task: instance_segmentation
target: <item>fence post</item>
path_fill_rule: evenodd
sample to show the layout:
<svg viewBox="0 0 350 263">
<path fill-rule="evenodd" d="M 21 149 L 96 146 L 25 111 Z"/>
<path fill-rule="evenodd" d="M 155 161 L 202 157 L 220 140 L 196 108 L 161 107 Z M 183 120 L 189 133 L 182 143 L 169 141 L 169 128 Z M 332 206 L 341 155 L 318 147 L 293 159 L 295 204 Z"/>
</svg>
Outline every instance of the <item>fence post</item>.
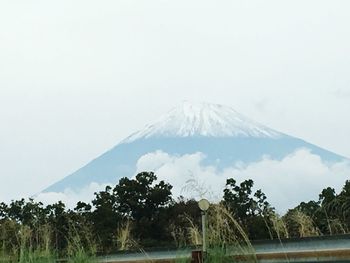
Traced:
<svg viewBox="0 0 350 263">
<path fill-rule="evenodd" d="M 202 250 L 193 250 L 192 253 L 191 263 L 203 263 L 203 254 Z"/>
</svg>

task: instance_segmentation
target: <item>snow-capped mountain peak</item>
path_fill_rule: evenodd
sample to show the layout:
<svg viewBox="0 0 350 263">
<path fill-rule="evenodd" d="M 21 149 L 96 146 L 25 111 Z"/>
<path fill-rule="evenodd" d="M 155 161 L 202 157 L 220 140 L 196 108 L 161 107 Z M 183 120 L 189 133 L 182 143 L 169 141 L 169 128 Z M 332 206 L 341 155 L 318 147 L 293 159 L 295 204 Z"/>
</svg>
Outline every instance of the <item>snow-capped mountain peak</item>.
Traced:
<svg viewBox="0 0 350 263">
<path fill-rule="evenodd" d="M 171 110 L 157 121 L 155 123 L 147 125 L 144 129 L 137 132 L 125 139 L 122 143 L 128 143 L 142 138 L 177 137 L 260 137 L 277 138 L 282 136 L 282 134 L 256 122 L 251 120 L 229 107 L 217 104 L 203 103 L 191 103 L 186 101 L 182 105 Z"/>
</svg>

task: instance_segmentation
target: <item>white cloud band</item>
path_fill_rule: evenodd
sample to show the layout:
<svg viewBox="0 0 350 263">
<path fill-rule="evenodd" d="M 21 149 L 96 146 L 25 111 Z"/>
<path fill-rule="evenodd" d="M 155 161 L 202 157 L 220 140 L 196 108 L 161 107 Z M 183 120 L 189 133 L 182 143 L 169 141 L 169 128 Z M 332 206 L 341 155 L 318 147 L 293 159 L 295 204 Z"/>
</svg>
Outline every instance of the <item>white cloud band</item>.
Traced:
<svg viewBox="0 0 350 263">
<path fill-rule="evenodd" d="M 350 163 L 345 160 L 341 162 L 331 163 L 324 162 L 319 156 L 312 153 L 307 149 L 300 149 L 280 160 L 275 160 L 267 156 L 263 157 L 260 161 L 248 164 L 242 163 L 236 163 L 222 171 L 211 165 L 203 165 L 202 161 L 207 157 L 201 153 L 190 154 L 179 156 L 173 156 L 161 151 L 147 154 L 141 157 L 137 164 L 137 171 L 152 170 L 157 174 L 159 179 L 167 181 L 174 186 L 173 194 L 178 195 L 183 194 L 195 197 L 199 194 L 195 192 L 189 194 L 182 191 L 188 181 L 196 181 L 200 188 L 207 190 L 206 196 L 212 199 L 217 199 L 222 197 L 223 189 L 227 178 L 233 178 L 240 182 L 246 179 L 253 179 L 255 184 L 255 189 L 261 189 L 267 196 L 271 204 L 276 207 L 278 211 L 284 211 L 297 205 L 302 201 L 317 200 L 319 194 L 323 188 L 330 186 L 340 190 L 345 181 L 350 177 Z"/>
<path fill-rule="evenodd" d="M 246 179 L 254 179 L 254 189 L 261 189 L 267 196 L 269 201 L 280 213 L 297 205 L 302 201 L 317 200 L 319 194 L 323 188 L 330 186 L 339 191 L 344 184 L 345 180 L 350 179 L 350 162 L 346 160 L 341 162 L 329 163 L 323 161 L 319 156 L 312 153 L 307 149 L 300 149 L 280 160 L 275 160 L 268 156 L 264 156 L 260 161 L 249 163 L 233 163 L 230 167 L 220 170 L 213 165 L 204 165 L 202 161 L 207 158 L 202 152 L 182 155 L 171 155 L 162 151 L 158 151 L 146 154 L 139 158 L 136 167 L 136 172 L 149 171 L 154 171 L 159 180 L 164 180 L 174 186 L 173 191 L 174 197 L 182 195 L 186 197 L 197 197 L 204 196 L 212 200 L 221 200 L 226 178 L 234 178 L 239 183 Z M 92 200 L 94 192 L 103 190 L 106 185 L 100 185 L 96 183 L 92 183 L 78 192 L 68 189 L 60 193 L 40 193 L 36 199 L 49 203 L 61 200 L 66 203 L 68 207 L 74 207 L 77 201 L 83 201 L 88 202 Z"/>
</svg>

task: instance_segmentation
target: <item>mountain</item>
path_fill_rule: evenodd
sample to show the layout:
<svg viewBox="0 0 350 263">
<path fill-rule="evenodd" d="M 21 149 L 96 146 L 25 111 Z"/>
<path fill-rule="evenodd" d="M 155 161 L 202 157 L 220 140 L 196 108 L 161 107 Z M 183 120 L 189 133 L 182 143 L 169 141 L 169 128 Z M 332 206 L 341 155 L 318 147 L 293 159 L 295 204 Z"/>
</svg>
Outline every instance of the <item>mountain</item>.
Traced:
<svg viewBox="0 0 350 263">
<path fill-rule="evenodd" d="M 173 160 L 186 156 L 193 156 L 200 153 L 200 166 L 209 167 L 217 173 L 227 174 L 227 168 L 232 167 L 237 170 L 240 165 L 246 168 L 249 164 L 258 163 L 266 159 L 280 162 L 300 149 L 306 149 L 311 156 L 316 156 L 321 162 L 330 163 L 341 163 L 346 158 L 309 143 L 305 141 L 274 130 L 247 118 L 230 107 L 206 103 L 194 104 L 187 102 L 173 109 L 154 123 L 131 135 L 112 148 L 73 173 L 47 188 L 43 192 L 63 192 L 67 189 L 78 191 L 92 183 L 103 184 L 114 184 L 122 177 L 135 175 L 141 164 L 148 159 L 148 164 L 143 166 L 156 171 L 165 166 L 165 159 Z M 181 175 L 172 175 L 177 178 L 177 184 L 189 180 Z M 167 171 L 169 175 L 182 167 L 178 167 Z M 305 175 L 307 175 L 307 165 L 305 165 Z M 175 178 L 170 177 L 170 181 Z M 185 162 L 182 166 L 186 166 Z"/>
</svg>

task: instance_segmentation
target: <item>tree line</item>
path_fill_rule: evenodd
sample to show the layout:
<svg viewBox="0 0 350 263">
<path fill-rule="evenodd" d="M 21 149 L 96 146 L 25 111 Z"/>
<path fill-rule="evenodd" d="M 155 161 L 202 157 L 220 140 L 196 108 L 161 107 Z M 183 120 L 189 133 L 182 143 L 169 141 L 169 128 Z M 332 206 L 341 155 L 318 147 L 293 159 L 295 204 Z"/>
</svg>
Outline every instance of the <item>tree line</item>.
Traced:
<svg viewBox="0 0 350 263">
<path fill-rule="evenodd" d="M 34 246 L 42 243 L 40 232 L 49 229 L 50 245 L 59 251 L 66 250 L 73 233 L 80 237 L 80 241 L 84 244 L 94 242 L 99 253 L 107 253 L 114 252 L 118 249 L 134 249 L 140 247 L 166 247 L 196 245 L 200 228 L 201 213 L 195 200 L 182 197 L 174 199 L 172 195 L 172 186 L 166 182 L 157 180 L 157 176 L 152 172 L 141 172 L 134 178 L 122 178 L 114 187 L 108 186 L 103 190 L 95 193 L 94 198 L 90 203 L 78 202 L 74 209 L 68 209 L 63 202 L 45 205 L 32 199 L 14 200 L 7 204 L 0 202 L 0 241 L 3 248 L 11 249 L 14 244 L 19 244 L 18 235 L 25 228 L 30 230 L 30 243 Z M 262 190 L 253 191 L 254 182 L 250 179 L 239 183 L 231 177 L 226 182 L 222 200 L 216 204 L 224 207 L 229 211 L 245 232 L 250 240 L 299 237 L 348 233 L 350 225 L 350 181 L 346 181 L 342 190 L 338 193 L 332 188 L 328 187 L 321 192 L 318 200 L 303 202 L 296 207 L 288 210 L 283 216 L 278 215 L 268 201 L 267 197 Z"/>
</svg>

